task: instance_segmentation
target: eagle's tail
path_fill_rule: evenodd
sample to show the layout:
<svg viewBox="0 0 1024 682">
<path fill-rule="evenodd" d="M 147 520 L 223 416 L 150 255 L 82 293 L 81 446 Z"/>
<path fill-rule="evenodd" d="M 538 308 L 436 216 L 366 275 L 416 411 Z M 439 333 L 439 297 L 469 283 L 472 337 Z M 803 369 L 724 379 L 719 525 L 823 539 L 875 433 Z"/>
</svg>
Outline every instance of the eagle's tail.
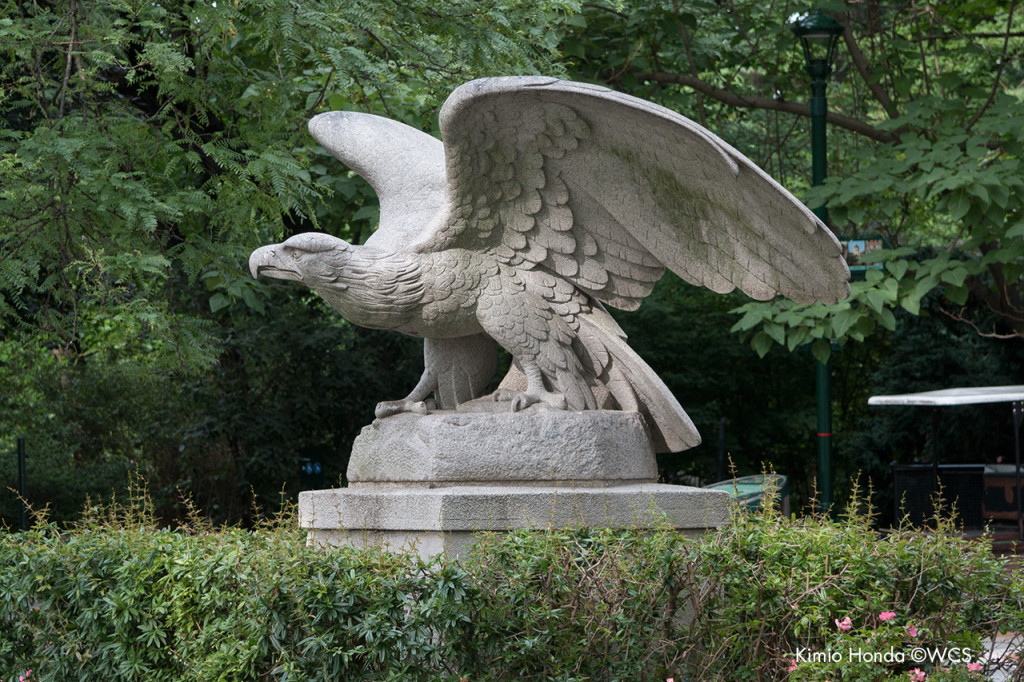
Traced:
<svg viewBox="0 0 1024 682">
<path fill-rule="evenodd" d="M 579 354 L 584 363 L 593 373 L 598 387 L 603 385 L 618 409 L 640 411 L 650 427 L 653 448 L 657 452 L 676 452 L 694 447 L 702 442 L 698 431 L 675 397 L 654 371 L 626 344 L 625 335 L 612 317 L 596 302 L 593 309 L 579 314 Z"/>
</svg>

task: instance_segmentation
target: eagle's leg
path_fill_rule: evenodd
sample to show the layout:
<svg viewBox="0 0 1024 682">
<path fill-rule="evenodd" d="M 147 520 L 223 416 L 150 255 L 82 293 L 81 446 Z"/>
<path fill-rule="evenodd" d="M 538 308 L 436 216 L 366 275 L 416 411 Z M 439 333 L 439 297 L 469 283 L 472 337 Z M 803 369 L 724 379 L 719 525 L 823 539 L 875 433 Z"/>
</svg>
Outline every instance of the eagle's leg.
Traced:
<svg viewBox="0 0 1024 682">
<path fill-rule="evenodd" d="M 545 386 L 542 373 L 538 365 L 528 361 L 523 361 L 521 365 L 527 381 L 527 386 L 525 391 L 515 394 L 511 399 L 511 411 L 516 412 L 522 410 L 531 405 L 542 402 L 554 409 L 565 410 L 568 404 L 565 395 L 561 393 L 548 391 Z"/>
<path fill-rule="evenodd" d="M 425 401 L 437 388 L 437 380 L 429 368 L 425 368 L 418 383 L 407 397 L 401 400 L 385 401 L 378 403 L 375 409 L 375 416 L 380 419 L 396 414 L 406 412 L 411 412 L 422 415 L 428 414 L 429 411 Z"/>
</svg>

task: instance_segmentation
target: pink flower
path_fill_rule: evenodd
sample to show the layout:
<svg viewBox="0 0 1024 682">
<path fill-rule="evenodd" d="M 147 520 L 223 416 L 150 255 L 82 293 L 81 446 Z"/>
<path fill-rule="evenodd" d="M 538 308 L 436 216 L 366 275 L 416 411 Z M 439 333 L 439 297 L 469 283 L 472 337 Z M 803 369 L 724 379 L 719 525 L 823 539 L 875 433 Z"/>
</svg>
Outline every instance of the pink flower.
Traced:
<svg viewBox="0 0 1024 682">
<path fill-rule="evenodd" d="M 983 667 L 980 663 L 976 662 L 971 662 L 967 664 L 968 670 L 972 672 L 980 672 Z"/>
<path fill-rule="evenodd" d="M 922 682 L 927 679 L 927 675 L 923 670 L 922 672 L 919 668 L 915 668 L 908 673 L 909 677 L 912 682 Z"/>
<path fill-rule="evenodd" d="M 796 670 L 798 664 L 794 663 L 787 668 L 787 672 L 791 673 Z"/>
<path fill-rule="evenodd" d="M 839 630 L 844 631 L 848 631 L 852 629 L 852 623 L 851 618 L 848 616 L 841 621 L 837 619 L 834 621 Z"/>
<path fill-rule="evenodd" d="M 906 631 L 909 636 L 913 638 L 918 636 L 918 631 L 913 624 L 906 625 Z"/>
<path fill-rule="evenodd" d="M 895 618 L 896 614 L 893 612 L 884 611 L 879 614 L 878 618 L 882 621 L 887 621 Z"/>
</svg>

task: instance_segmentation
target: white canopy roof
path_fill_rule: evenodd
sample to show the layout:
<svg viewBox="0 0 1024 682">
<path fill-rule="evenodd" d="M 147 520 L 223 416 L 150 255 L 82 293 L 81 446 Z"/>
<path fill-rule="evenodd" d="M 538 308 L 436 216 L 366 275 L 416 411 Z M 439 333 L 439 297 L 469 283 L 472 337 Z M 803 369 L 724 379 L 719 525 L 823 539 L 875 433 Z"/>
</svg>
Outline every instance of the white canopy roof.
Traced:
<svg viewBox="0 0 1024 682">
<path fill-rule="evenodd" d="M 906 394 L 871 396 L 868 401 L 868 405 L 906 405 L 947 406 L 1024 401 L 1024 384 L 1014 386 L 1006 386 L 954 388 Z"/>
</svg>

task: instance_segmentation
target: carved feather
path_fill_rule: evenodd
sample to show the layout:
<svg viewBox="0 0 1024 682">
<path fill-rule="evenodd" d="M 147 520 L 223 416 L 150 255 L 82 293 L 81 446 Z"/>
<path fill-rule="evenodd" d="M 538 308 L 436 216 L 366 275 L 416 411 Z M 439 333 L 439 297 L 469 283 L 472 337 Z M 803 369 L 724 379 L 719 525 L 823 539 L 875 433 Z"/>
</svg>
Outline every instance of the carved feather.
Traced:
<svg viewBox="0 0 1024 682">
<path fill-rule="evenodd" d="M 699 125 L 663 107 L 596 86 L 541 77 L 487 78 L 459 86 L 446 101 L 440 116 L 448 177 L 459 177 L 459 186 L 449 185 L 446 212 L 469 206 L 488 183 L 466 169 L 479 170 L 481 151 L 458 141 L 486 133 L 496 141 L 488 156 L 505 164 L 488 170 L 492 176 L 524 188 L 537 186 L 536 172 L 543 171 L 546 185 L 559 183 L 558 197 L 542 191 L 538 195 L 547 207 L 546 220 L 526 220 L 539 213 L 532 193 L 529 202 L 506 199 L 499 209 L 505 218 L 503 228 L 524 234 L 512 248 L 534 262 L 540 245 L 548 251 L 538 264 L 566 278 L 602 302 L 633 309 L 649 293 L 663 265 L 690 282 L 723 293 L 737 288 L 762 301 L 780 294 L 799 302 L 823 301 L 829 304 L 848 295 L 848 273 L 836 238 L 806 207 L 735 149 Z M 454 234 L 444 219 L 435 221 L 421 248 L 436 250 L 456 247 L 486 249 L 499 235 L 469 231 Z"/>
</svg>

